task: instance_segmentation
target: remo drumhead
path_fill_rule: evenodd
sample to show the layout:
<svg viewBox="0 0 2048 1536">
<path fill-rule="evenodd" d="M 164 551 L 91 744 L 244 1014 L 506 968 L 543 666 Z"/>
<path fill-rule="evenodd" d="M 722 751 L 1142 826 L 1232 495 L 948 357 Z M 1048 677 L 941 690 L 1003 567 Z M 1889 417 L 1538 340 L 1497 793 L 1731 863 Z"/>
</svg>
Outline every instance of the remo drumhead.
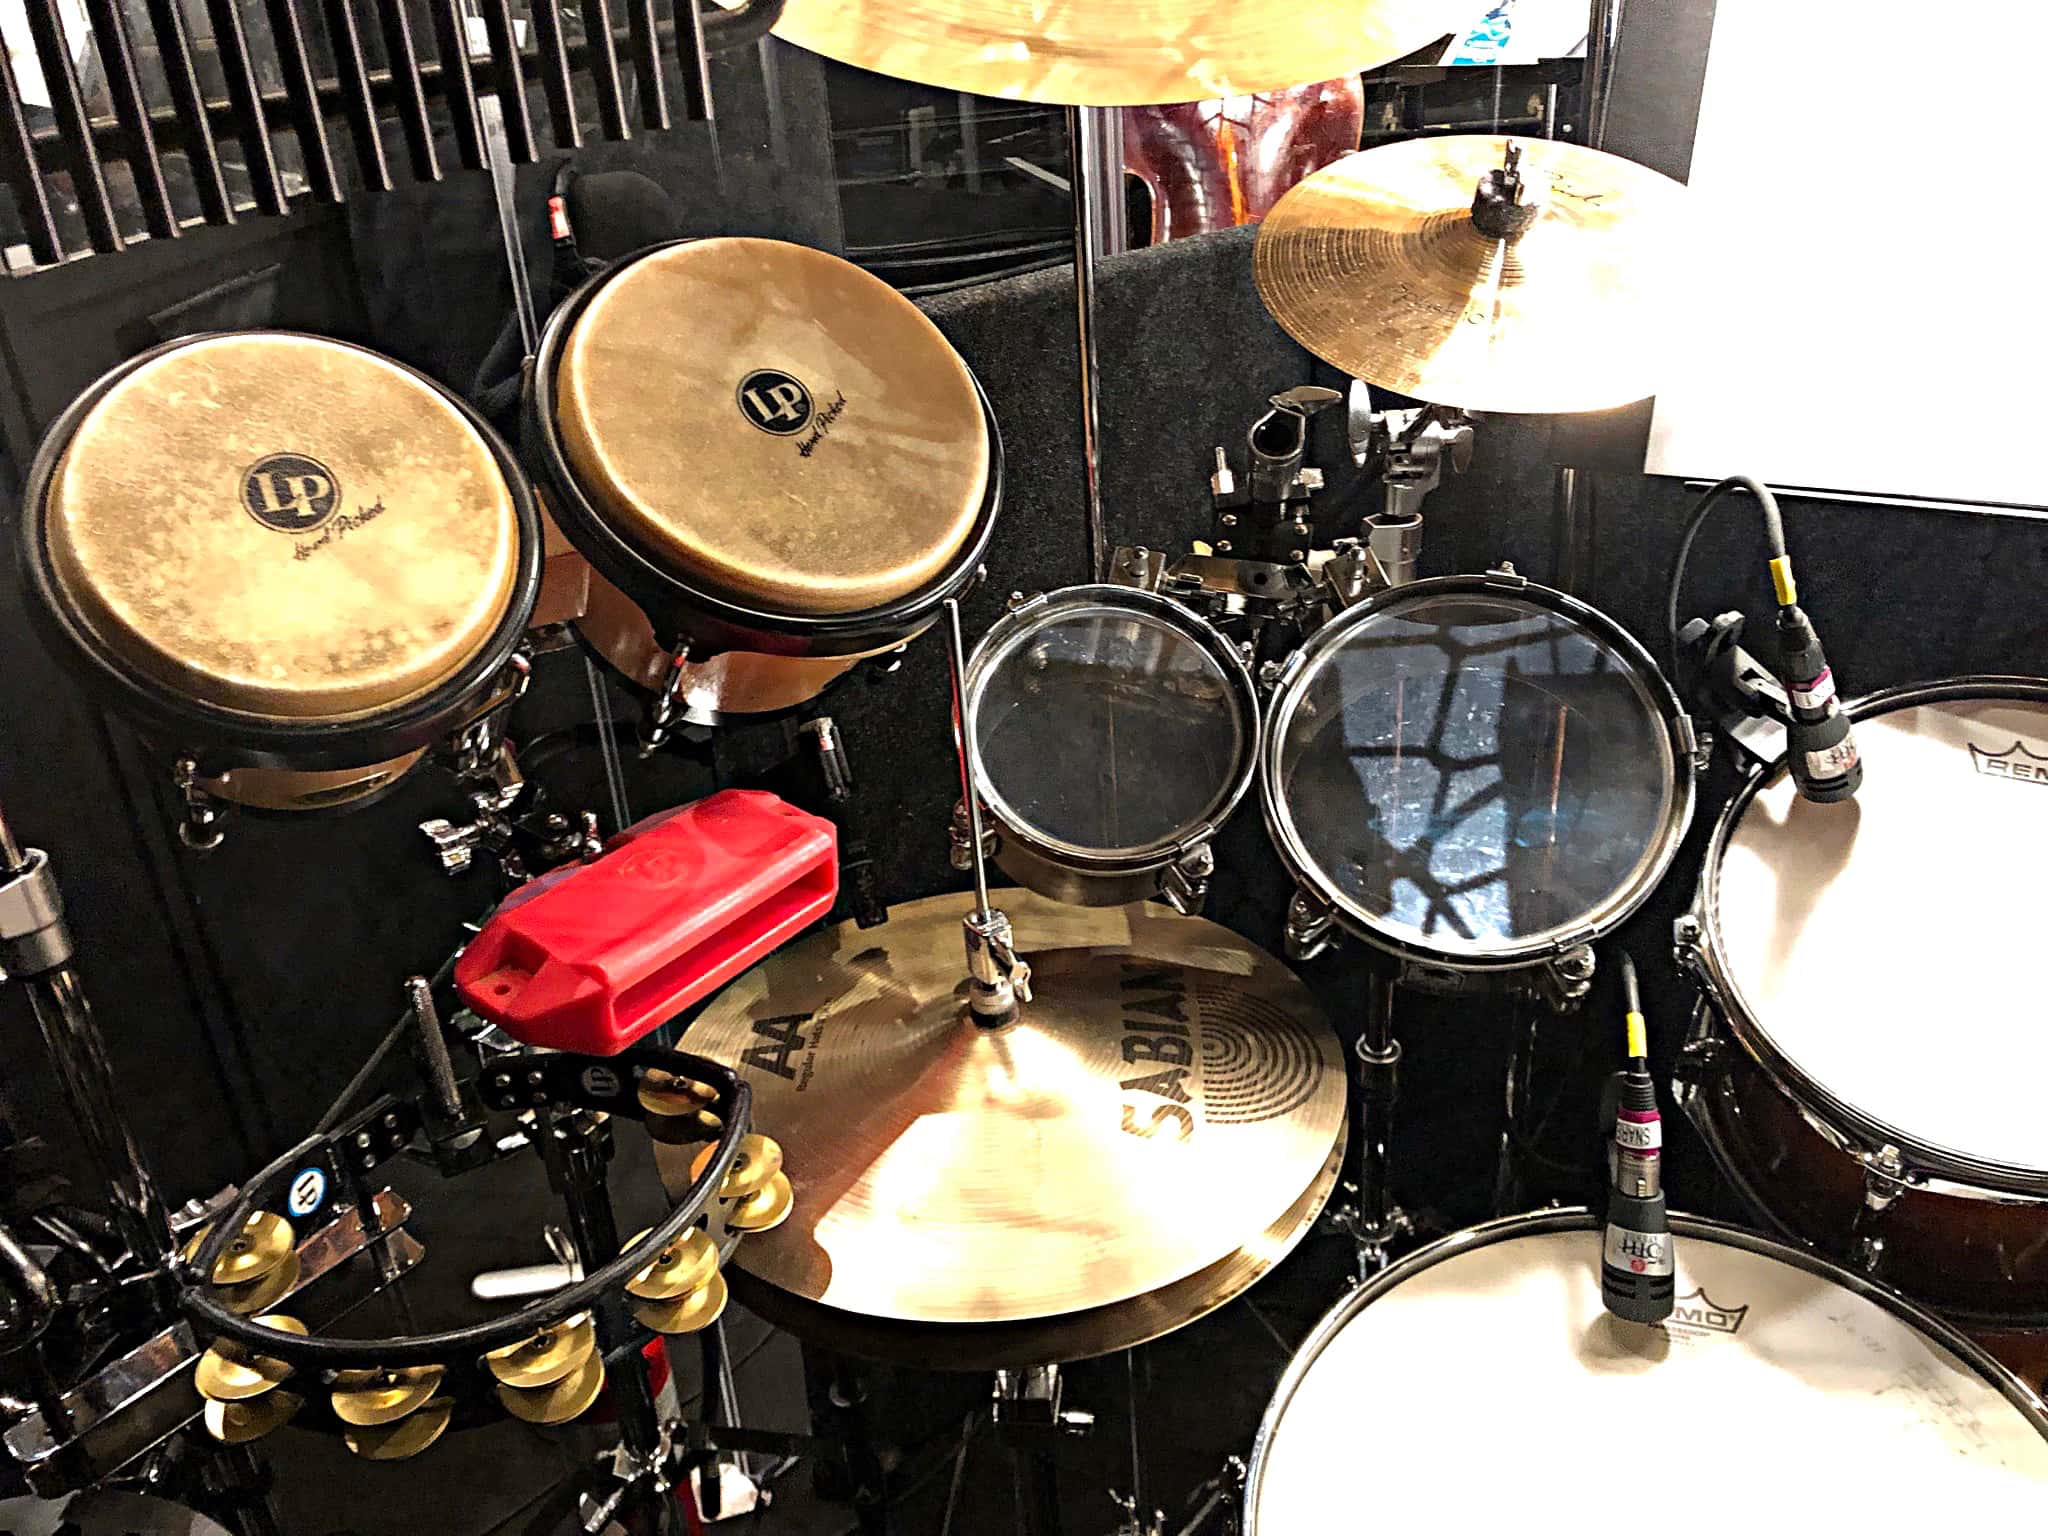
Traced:
<svg viewBox="0 0 2048 1536">
<path fill-rule="evenodd" d="M 1364 1529 L 1363 1499 L 1375 1527 L 1515 1531 L 1539 1514 L 1595 1529 L 1647 1520 L 1659 1532 L 1721 1534 L 1762 1513 L 1770 1530 L 1905 1530 L 1935 1518 L 1950 1529 L 2021 1529 L 2037 1524 L 2048 1495 L 2048 1418 L 2036 1397 L 1953 1330 L 1875 1286 L 1810 1254 L 1715 1223 L 1677 1218 L 1677 1312 L 1655 1330 L 1613 1319 L 1600 1302 L 1598 1232 L 1591 1214 L 1574 1210 L 1513 1217 L 1444 1239 L 1353 1292 L 1319 1324 L 1283 1377 L 1255 1445 L 1246 1496 L 1248 1536 L 1313 1536 Z"/>
<path fill-rule="evenodd" d="M 1679 701 L 1640 644 L 1596 609 L 1505 572 L 1408 583 L 1337 615 L 1290 661 L 1268 707 L 1261 767 L 1268 830 L 1299 885 L 1360 937 L 1405 957 L 1454 969 L 1475 970 L 1534 964 L 1611 931 L 1645 900 L 1676 855 L 1694 805 L 1689 738 Z"/>
<path fill-rule="evenodd" d="M 2048 681 L 1987 679 L 1896 691 L 1855 706 L 1855 739 L 1867 766 L 1864 786 L 1851 802 L 1825 805 L 1804 801 L 1781 770 L 1731 805 L 1708 857 L 1700 907 L 1710 977 L 1730 1009 L 1733 1032 L 1799 1103 L 1870 1147 L 1896 1145 L 1912 1168 L 2022 1192 L 2048 1192 L 2048 1116 L 2042 1112 L 2041 1085 L 2048 1080 L 2048 1030 L 2041 1026 L 2039 854 L 2048 844 Z"/>
</svg>

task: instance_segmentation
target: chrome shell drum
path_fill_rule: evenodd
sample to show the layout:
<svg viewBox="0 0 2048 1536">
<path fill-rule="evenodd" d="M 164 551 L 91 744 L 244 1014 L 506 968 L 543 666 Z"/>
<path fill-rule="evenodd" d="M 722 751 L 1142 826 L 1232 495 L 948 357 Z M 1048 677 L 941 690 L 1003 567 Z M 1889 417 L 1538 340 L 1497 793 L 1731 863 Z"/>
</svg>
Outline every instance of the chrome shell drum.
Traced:
<svg viewBox="0 0 2048 1536">
<path fill-rule="evenodd" d="M 1640 906 L 1671 866 L 1693 813 L 1692 729 L 1679 701 L 1642 645 L 1591 606 L 1503 571 L 1406 583 L 1339 613 L 1287 662 L 1267 705 L 1260 762 L 1263 807 L 1272 841 L 1300 889 L 1289 939 L 1308 953 L 1331 922 L 1428 973 L 1500 972 L 1550 962 L 1609 933 Z"/>
<path fill-rule="evenodd" d="M 1731 1182 L 1765 1221 L 1973 1324 L 2048 1325 L 2048 1128 L 2039 1085 L 2048 1078 L 2048 1034 L 2039 1029 L 2039 851 L 2048 845 L 2048 679 L 1975 677 L 1886 691 L 1849 706 L 1868 776 L 1855 801 L 1815 806 L 1798 798 L 1781 765 L 1755 774 L 1723 811 L 1707 853 L 1692 914 L 1679 925 L 1679 955 L 1706 991 L 1680 1069 L 1680 1099 Z M 2048 1349 L 2035 1349 L 2033 1366 L 2048 1367 Z"/>
<path fill-rule="evenodd" d="M 1375 1524 L 1440 1529 L 1450 1486 L 1461 1531 L 1596 1523 L 1608 1504 L 1641 1502 L 1613 1488 L 1635 1474 L 1664 1532 L 1724 1532 L 1746 1506 L 1770 1511 L 1770 1528 L 1906 1529 L 1905 1509 L 1984 1530 L 2031 1520 L 2048 1494 L 2048 1412 L 2038 1397 L 1965 1336 L 1886 1289 L 1808 1251 L 1715 1222 L 1674 1215 L 1678 1302 L 1673 1318 L 1655 1329 L 1620 1321 L 1603 1309 L 1598 1218 L 1581 1208 L 1512 1216 L 1439 1240 L 1355 1289 L 1318 1323 L 1283 1374 L 1254 1442 L 1245 1497 L 1245 1536 L 1280 1536 L 1357 1529 L 1359 1488 L 1373 1487 Z M 1740 1473 L 1683 1487 L 1685 1464 Z M 1561 1464 L 1593 1470 L 1592 1478 L 1557 1478 Z"/>
<path fill-rule="evenodd" d="M 1248 792 L 1256 773 L 1260 710 L 1251 674 L 1234 644 L 1205 619 L 1173 599 L 1130 587 L 1102 584 L 1062 589 L 1017 603 L 988 633 L 969 660 L 964 688 L 965 736 L 994 835 L 994 860 L 1013 880 L 1052 899 L 1100 907 L 1163 895 L 1183 911 L 1198 909 L 1212 862 L 1209 842 Z"/>
</svg>

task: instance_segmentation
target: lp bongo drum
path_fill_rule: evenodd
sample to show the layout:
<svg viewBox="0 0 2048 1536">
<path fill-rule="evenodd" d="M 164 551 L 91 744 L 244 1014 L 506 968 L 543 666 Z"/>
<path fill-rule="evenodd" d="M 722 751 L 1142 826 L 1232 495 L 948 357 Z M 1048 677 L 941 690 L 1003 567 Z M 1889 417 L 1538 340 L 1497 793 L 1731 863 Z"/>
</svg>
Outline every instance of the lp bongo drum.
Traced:
<svg viewBox="0 0 2048 1536">
<path fill-rule="evenodd" d="M 1586 604 L 1504 572 L 1410 582 L 1341 612 L 1289 660 L 1268 705 L 1260 765 L 1268 831 L 1302 894 L 1290 919 L 1291 940 L 1313 946 L 1332 922 L 1428 973 L 1497 972 L 1551 961 L 1610 932 L 1646 900 L 1673 860 L 1692 814 L 1691 728 L 1678 700 L 1640 643 Z"/>
<path fill-rule="evenodd" d="M 1373 1525 L 1394 1529 L 1512 1530 L 1650 1525 L 1661 1532 L 1718 1534 L 1763 1515 L 1768 1530 L 2018 1529 L 2033 1523 L 2048 1493 L 2048 1418 L 2039 1399 L 1960 1334 L 1891 1293 L 1810 1253 L 1716 1223 L 1674 1217 L 1677 1302 L 1672 1318 L 1654 1328 L 1615 1319 L 1601 1304 L 1599 1226 L 1586 1211 L 1517 1215 L 1444 1239 L 1362 1285 L 1322 1319 L 1284 1374 L 1255 1442 L 1246 1492 L 1246 1536 L 1292 1536 L 1363 1529 L 1360 1499 L 1369 1497 Z"/>
<path fill-rule="evenodd" d="M 972 585 L 991 533 L 1002 486 L 999 438 L 976 379 L 929 319 L 882 281 L 827 253 L 767 239 L 719 238 L 664 245 L 618 264 L 583 286 L 550 319 L 528 380 L 525 429 L 555 516 L 594 572 L 579 630 L 596 651 L 655 696 L 652 724 L 657 740 L 669 721 L 777 711 L 807 700 L 861 659 L 895 649 L 931 623 L 943 601 Z"/>
<path fill-rule="evenodd" d="M 507 449 L 466 405 L 419 374 L 365 349 L 309 335 L 252 331 L 181 340 L 145 353 L 102 378 L 51 427 L 30 467 L 22 547 L 32 609 L 62 660 L 174 762 L 194 808 L 187 841 L 217 842 L 211 800 L 285 812 L 358 804 L 394 784 L 436 740 L 448 740 L 510 701 L 522 671 L 513 663 L 540 577 L 540 543 L 533 499 Z"/>
<path fill-rule="evenodd" d="M 2048 1326 L 2048 1125 L 2040 1087 L 2048 1078 L 2048 1033 L 2040 1025 L 2039 851 L 2048 847 L 2048 680 L 1985 677 L 1893 690 L 1851 707 L 1867 778 L 1854 801 L 1822 805 L 1802 800 L 1782 766 L 1757 774 L 1733 799 L 1714 832 L 1692 916 L 1680 923 L 1680 952 L 1707 989 L 1681 1069 L 1686 1105 L 1734 1185 L 1775 1225 L 1978 1327 Z"/>
</svg>

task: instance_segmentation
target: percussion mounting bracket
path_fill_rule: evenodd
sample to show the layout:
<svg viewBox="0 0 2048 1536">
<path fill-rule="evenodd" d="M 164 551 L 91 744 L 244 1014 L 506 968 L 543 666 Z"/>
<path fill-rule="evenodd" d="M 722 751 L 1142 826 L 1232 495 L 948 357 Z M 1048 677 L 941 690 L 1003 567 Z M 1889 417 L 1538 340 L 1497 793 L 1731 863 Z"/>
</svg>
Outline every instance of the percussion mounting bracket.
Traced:
<svg viewBox="0 0 2048 1536">
<path fill-rule="evenodd" d="M 1717 729 L 1750 766 L 1766 766 L 1783 758 L 1792 706 L 1783 686 L 1741 643 L 1746 622 L 1742 613 L 1730 611 L 1709 620 L 1695 617 L 1679 631 L 1676 663 L 1681 676 L 1674 681 L 1682 694 L 1707 710 Z M 1696 767 L 1712 747 L 1708 740 L 1695 755 Z"/>
</svg>

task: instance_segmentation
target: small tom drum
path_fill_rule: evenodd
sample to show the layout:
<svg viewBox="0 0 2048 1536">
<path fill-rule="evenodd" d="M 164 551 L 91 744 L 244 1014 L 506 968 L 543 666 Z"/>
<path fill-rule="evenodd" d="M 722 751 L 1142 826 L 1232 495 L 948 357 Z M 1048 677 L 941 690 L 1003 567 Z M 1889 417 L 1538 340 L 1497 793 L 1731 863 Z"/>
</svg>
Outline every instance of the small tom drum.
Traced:
<svg viewBox="0 0 2048 1536">
<path fill-rule="evenodd" d="M 709 724 L 724 715 L 774 712 L 804 702 L 863 658 L 896 649 L 932 622 L 942 602 L 971 586 L 991 535 L 1001 491 L 1001 443 L 981 388 L 963 360 L 915 305 L 862 269 L 822 251 L 762 238 L 716 238 L 665 244 L 614 265 L 575 292 L 548 322 L 528 381 L 524 429 L 561 529 L 590 567 L 576 625 L 594 649 L 631 680 L 656 693 L 657 713 Z"/>
<path fill-rule="evenodd" d="M 520 674 L 513 664 L 538 588 L 541 561 L 538 516 L 527 484 L 504 445 L 466 404 L 419 374 L 363 348 L 307 335 L 246 331 L 181 340 L 145 353 L 102 378 L 54 423 L 30 466 L 22 537 L 32 612 L 56 651 L 108 704 L 177 756 L 188 791 L 260 809 L 306 811 L 361 803 L 392 786 L 436 740 L 447 740 L 511 700 Z"/>
<path fill-rule="evenodd" d="M 1960 1334 L 1892 1294 L 1809 1253 L 1715 1223 L 1675 1217 L 1677 1302 L 1673 1317 L 1655 1329 L 1615 1319 L 1601 1304 L 1599 1227 L 1586 1211 L 1514 1216 L 1441 1240 L 1355 1290 L 1319 1323 L 1284 1374 L 1255 1441 L 1246 1495 L 1246 1536 L 1285 1536 L 1358 1529 L 1360 1488 L 1372 1489 L 1373 1524 L 1392 1529 L 1442 1529 L 1449 1488 L 1458 1530 L 1635 1526 L 1647 1508 L 1658 1531 L 1717 1536 L 1767 1510 L 1769 1528 L 1892 1531 L 1938 1522 L 1963 1530 L 2019 1529 L 2034 1522 L 2048 1491 L 2048 1416 L 2039 1400 Z"/>
<path fill-rule="evenodd" d="M 1255 776 L 1259 722 L 1254 682 L 1235 646 L 1216 628 L 1181 603 L 1144 590 L 1090 584 L 1019 602 L 989 631 L 968 664 L 964 687 L 965 731 L 979 787 L 994 825 L 996 862 L 1011 878 L 1043 895 L 1084 905 L 1114 905 L 1161 895 L 1185 912 L 1198 908 L 1211 866 L 1210 840 L 1246 794 Z M 966 834 L 956 820 L 956 849 L 965 854 Z"/>
<path fill-rule="evenodd" d="M 1690 725 L 1675 695 L 1641 645 L 1598 610 L 1505 572 L 1406 583 L 1338 614 L 1288 661 L 1267 708 L 1261 763 L 1264 808 L 1272 840 L 1303 894 L 1290 921 L 1291 939 L 1310 950 L 1331 921 L 1428 973 L 1490 972 L 1548 962 L 1613 930 L 1647 898 L 1674 859 L 1693 811 Z"/>
<path fill-rule="evenodd" d="M 1864 1264 L 1920 1300 L 1976 1321 L 2048 1325 L 2048 1118 L 2042 1110 L 2048 1043 L 2040 1018 L 2039 851 L 2048 845 L 2048 680 L 1981 677 L 1893 691 L 1851 707 L 1867 777 L 1853 801 L 1819 805 L 1802 799 L 1782 767 L 1757 775 L 1731 802 L 1714 832 L 1682 954 L 1709 991 L 1686 1056 L 1687 1105 L 1731 1181 L 1769 1221 L 1843 1259 Z"/>
</svg>

